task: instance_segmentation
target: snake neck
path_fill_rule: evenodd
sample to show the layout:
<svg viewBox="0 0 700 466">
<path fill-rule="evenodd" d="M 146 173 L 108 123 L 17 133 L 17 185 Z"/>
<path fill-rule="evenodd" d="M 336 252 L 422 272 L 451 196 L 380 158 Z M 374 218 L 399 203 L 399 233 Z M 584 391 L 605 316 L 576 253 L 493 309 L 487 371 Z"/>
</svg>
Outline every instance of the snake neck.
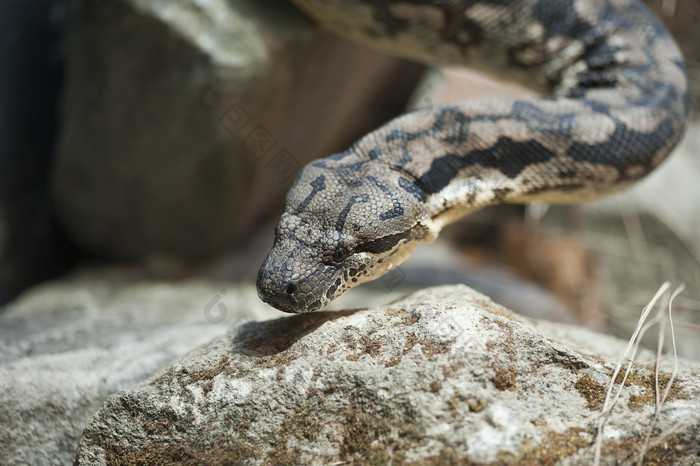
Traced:
<svg viewBox="0 0 700 466">
<path fill-rule="evenodd" d="M 373 2 L 368 0 L 292 0 L 331 30 L 402 56 L 429 63 L 465 64 L 545 90 L 552 97 L 526 100 L 478 100 L 419 110 L 399 117 L 359 141 L 352 149 L 336 157 L 347 158 L 346 169 L 358 167 L 357 175 L 379 177 L 385 167 L 403 177 L 390 174 L 382 181 L 390 189 L 402 189 L 414 195 L 408 198 L 421 204 L 433 238 L 442 227 L 484 206 L 502 203 L 552 202 L 574 203 L 610 194 L 645 176 L 664 160 L 682 135 L 689 108 L 688 84 L 682 55 L 670 35 L 644 5 L 634 0 L 598 0 L 486 2 L 475 0 L 440 2 L 430 0 Z"/>
</svg>

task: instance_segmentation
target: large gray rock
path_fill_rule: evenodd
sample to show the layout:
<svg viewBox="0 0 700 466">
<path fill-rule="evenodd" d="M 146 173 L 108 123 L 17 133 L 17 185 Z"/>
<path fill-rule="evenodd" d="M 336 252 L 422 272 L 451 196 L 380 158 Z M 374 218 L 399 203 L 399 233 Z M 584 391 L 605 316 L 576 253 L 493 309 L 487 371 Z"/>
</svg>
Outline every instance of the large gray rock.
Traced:
<svg viewBox="0 0 700 466">
<path fill-rule="evenodd" d="M 77 454 L 77 464 L 230 464 L 235 463 L 294 464 L 347 462 L 376 463 L 416 461 L 426 464 L 485 462 L 524 464 L 588 464 L 592 459 L 592 446 L 606 386 L 626 342 L 575 327 L 526 321 L 462 285 L 424 290 L 386 307 L 321 313 L 235 326 L 228 334 L 194 350 L 178 362 L 148 380 L 109 398 L 84 431 Z M 649 460 L 689 464 L 696 460 L 700 443 L 700 364 L 681 361 L 681 369 L 651 437 Z M 603 433 L 602 464 L 634 462 L 654 416 L 653 373 L 637 365 Z M 649 352 L 641 352 L 640 360 L 654 360 Z"/>
<path fill-rule="evenodd" d="M 235 322 L 273 317 L 280 314 L 260 303 L 253 289 L 227 286 L 223 283 L 207 283 L 192 281 L 180 283 L 148 282 L 136 283 L 112 279 L 108 281 L 76 279 L 45 285 L 32 290 L 0 312 L 0 464 L 65 465 L 73 461 L 82 430 L 109 395 L 127 388 L 160 370 L 191 349 L 224 333 L 226 328 Z"/>
<path fill-rule="evenodd" d="M 421 68 L 323 33 L 285 1 L 109 0 L 71 0 L 68 11 L 66 75 L 58 152 L 51 185 L 60 219 L 72 238 L 84 249 L 99 255 L 127 259 L 166 255 L 187 260 L 216 255 L 247 233 L 259 218 L 271 209 L 281 207 L 281 199 L 301 166 L 311 159 L 343 149 L 356 138 L 401 111 Z"/>
</svg>

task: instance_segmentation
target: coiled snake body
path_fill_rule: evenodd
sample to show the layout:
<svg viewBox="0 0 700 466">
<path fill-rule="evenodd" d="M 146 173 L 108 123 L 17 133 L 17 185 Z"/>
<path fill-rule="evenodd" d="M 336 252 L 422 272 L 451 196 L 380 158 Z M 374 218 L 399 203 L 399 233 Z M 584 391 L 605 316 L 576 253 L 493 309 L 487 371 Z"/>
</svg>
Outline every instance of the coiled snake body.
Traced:
<svg viewBox="0 0 700 466">
<path fill-rule="evenodd" d="M 462 64 L 505 75 L 548 92 L 548 97 L 526 100 L 476 100 L 414 111 L 399 117 L 363 137 L 348 150 L 308 164 L 300 172 L 286 198 L 285 209 L 276 229 L 274 245 L 260 269 L 257 285 L 260 298 L 285 312 L 309 312 L 319 309 L 351 287 L 378 277 L 409 257 L 419 242 L 434 240 L 445 225 L 483 206 L 499 203 L 577 202 L 613 192 L 644 176 L 664 160 L 683 133 L 689 105 L 684 62 L 678 48 L 658 19 L 636 0 L 298 0 L 294 3 L 333 31 L 407 57 L 430 63 Z"/>
</svg>

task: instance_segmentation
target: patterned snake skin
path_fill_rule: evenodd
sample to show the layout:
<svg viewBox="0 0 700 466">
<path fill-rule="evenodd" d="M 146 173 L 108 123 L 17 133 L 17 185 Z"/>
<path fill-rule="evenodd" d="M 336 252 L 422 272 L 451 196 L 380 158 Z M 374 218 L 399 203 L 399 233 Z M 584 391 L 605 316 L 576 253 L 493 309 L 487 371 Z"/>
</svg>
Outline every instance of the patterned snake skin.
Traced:
<svg viewBox="0 0 700 466">
<path fill-rule="evenodd" d="M 681 137 L 689 109 L 688 89 L 683 59 L 676 44 L 658 20 L 638 0 L 298 0 L 294 3 L 330 30 L 399 55 L 428 63 L 462 64 L 506 76 L 543 91 L 547 97 L 527 100 L 476 100 L 414 111 L 399 117 L 363 137 L 349 150 L 312 162 L 301 170 L 286 198 L 285 211 L 276 228 L 274 244 L 259 272 L 257 286 L 260 299 L 283 311 L 296 313 L 316 311 L 350 288 L 381 276 L 408 258 L 421 241 L 433 241 L 445 225 L 484 206 L 501 203 L 554 202 L 579 202 L 616 191 L 643 177 L 663 161 Z"/>
</svg>

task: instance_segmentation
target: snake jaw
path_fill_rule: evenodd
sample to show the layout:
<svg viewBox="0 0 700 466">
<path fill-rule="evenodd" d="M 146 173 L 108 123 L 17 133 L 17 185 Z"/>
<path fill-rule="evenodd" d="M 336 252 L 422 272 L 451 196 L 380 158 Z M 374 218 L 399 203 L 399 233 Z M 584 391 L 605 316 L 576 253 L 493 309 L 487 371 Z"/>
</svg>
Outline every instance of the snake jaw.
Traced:
<svg viewBox="0 0 700 466">
<path fill-rule="evenodd" d="M 324 306 L 329 302 L 325 299 L 325 294 L 319 295 L 319 290 L 326 290 L 336 274 L 333 266 L 319 261 L 312 261 L 313 253 L 298 242 L 292 239 L 277 240 L 261 266 L 257 279 L 257 291 L 259 296 L 263 301 L 284 312 L 295 313 L 311 312 Z M 315 267 L 311 266 L 312 263 L 317 263 Z"/>
<path fill-rule="evenodd" d="M 318 297 L 316 291 L 330 287 L 328 283 L 336 274 L 331 265 L 319 264 L 313 272 L 306 277 L 302 277 L 297 273 L 291 273 L 290 266 L 278 264 L 274 256 L 276 252 L 274 247 L 265 260 L 259 272 L 257 280 L 257 289 L 258 295 L 263 301 L 284 312 L 293 313 L 303 313 L 312 312 L 323 307 L 329 303 L 332 298 L 327 298 L 325 293 Z M 281 280 L 279 270 L 283 271 Z"/>
<path fill-rule="evenodd" d="M 290 217 L 283 217 L 278 228 L 278 235 L 272 249 L 261 266 L 257 280 L 258 295 L 263 301 L 284 312 L 295 313 L 308 313 L 322 308 L 348 290 L 362 283 L 373 280 L 390 271 L 409 258 L 419 243 L 430 238 L 429 228 L 419 223 L 401 233 L 390 235 L 360 244 L 354 243 L 350 246 L 347 256 L 341 258 L 322 249 L 317 242 L 312 244 L 305 238 L 287 234 L 285 225 L 300 223 L 297 219 L 290 220 Z"/>
</svg>

